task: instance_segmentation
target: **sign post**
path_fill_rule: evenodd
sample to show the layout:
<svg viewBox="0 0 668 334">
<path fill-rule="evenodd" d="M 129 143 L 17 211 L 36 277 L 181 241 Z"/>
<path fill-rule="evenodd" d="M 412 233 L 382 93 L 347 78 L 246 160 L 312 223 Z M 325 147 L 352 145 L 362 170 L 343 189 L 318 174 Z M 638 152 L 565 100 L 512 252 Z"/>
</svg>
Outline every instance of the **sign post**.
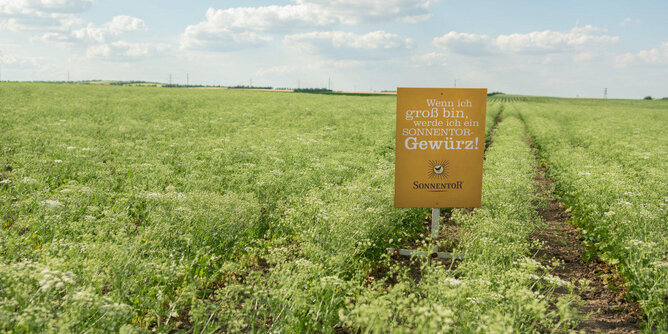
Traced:
<svg viewBox="0 0 668 334">
<path fill-rule="evenodd" d="M 432 240 L 438 239 L 440 208 L 479 207 L 481 203 L 483 154 L 484 145 L 487 89 L 445 88 L 397 88 L 397 97 L 395 183 L 394 206 L 400 208 L 432 208 Z M 434 252 L 429 254 L 408 250 L 389 250 L 404 255 L 430 255 L 445 258 L 457 258 L 450 253 L 438 253 L 435 245 Z"/>
</svg>

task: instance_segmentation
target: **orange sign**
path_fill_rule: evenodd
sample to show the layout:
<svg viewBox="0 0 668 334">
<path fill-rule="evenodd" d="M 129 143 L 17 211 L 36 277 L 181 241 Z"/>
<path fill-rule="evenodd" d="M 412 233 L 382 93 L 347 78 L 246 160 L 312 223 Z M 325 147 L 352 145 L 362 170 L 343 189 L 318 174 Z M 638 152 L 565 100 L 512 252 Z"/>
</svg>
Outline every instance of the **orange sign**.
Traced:
<svg viewBox="0 0 668 334">
<path fill-rule="evenodd" d="M 434 88 L 397 88 L 396 146 L 395 175 L 395 207 L 412 208 L 480 207 L 481 202 L 483 153 L 484 152 L 487 89 Z"/>
</svg>

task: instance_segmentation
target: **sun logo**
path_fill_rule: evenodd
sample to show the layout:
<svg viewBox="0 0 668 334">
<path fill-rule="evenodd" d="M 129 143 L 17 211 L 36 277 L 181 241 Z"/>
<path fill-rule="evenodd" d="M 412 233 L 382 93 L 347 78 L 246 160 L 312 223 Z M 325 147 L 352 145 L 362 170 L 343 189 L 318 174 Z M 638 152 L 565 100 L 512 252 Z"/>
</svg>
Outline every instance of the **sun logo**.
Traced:
<svg viewBox="0 0 668 334">
<path fill-rule="evenodd" d="M 449 161 L 445 160 L 430 160 L 428 163 L 429 169 L 428 174 L 429 178 L 447 179 L 448 173 Z"/>
</svg>

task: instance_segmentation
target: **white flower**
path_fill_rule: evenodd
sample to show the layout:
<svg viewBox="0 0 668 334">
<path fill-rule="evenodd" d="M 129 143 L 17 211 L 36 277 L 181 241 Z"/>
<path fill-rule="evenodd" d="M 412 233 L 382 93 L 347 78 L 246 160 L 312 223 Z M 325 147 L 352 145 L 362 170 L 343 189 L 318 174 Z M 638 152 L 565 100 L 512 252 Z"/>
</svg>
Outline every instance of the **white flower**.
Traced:
<svg viewBox="0 0 668 334">
<path fill-rule="evenodd" d="M 67 150 L 72 150 L 77 148 L 73 146 L 69 146 L 68 145 Z"/>
<path fill-rule="evenodd" d="M 555 276 L 549 275 L 547 275 L 544 277 L 546 281 L 554 285 L 559 286 L 567 286 L 568 284 L 569 283 L 560 278 Z"/>
<path fill-rule="evenodd" d="M 579 172 L 578 175 L 583 176 L 587 176 L 592 175 L 591 173 L 587 172 Z"/>
<path fill-rule="evenodd" d="M 650 264 L 656 267 L 660 267 L 658 268 L 664 267 L 668 268 L 668 262 L 664 261 L 655 261 Z"/>
<path fill-rule="evenodd" d="M 607 217 L 613 216 L 615 213 L 615 212 L 611 210 L 606 212 L 603 214 Z"/>
<path fill-rule="evenodd" d="M 37 181 L 29 177 L 23 177 L 22 181 L 25 183 L 30 184 L 34 183 Z"/>
<path fill-rule="evenodd" d="M 62 163 L 62 160 L 57 160 L 59 159 L 53 161 L 56 163 Z"/>
<path fill-rule="evenodd" d="M 9 179 L 4 179 L 6 180 L 2 180 L 1 179 L 0 184 L 7 184 L 11 183 L 11 180 Z"/>
<path fill-rule="evenodd" d="M 42 205 L 51 208 L 58 208 L 63 207 L 63 204 L 56 200 L 45 200 L 39 203 Z"/>
<path fill-rule="evenodd" d="M 312 264 L 311 261 L 304 259 L 300 258 L 295 261 L 295 264 L 302 266 L 310 266 Z"/>
<path fill-rule="evenodd" d="M 449 278 L 449 277 L 444 280 L 446 284 L 450 285 L 451 286 L 458 286 L 463 284 L 464 283 L 460 280 L 455 279 L 453 278 Z"/>
</svg>

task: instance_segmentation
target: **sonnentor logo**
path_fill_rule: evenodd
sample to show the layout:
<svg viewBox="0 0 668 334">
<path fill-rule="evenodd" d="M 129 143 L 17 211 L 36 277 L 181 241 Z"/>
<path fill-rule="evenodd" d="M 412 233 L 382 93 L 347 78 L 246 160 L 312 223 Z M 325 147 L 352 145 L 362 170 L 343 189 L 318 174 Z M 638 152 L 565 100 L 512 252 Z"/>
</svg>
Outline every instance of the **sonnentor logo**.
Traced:
<svg viewBox="0 0 668 334">
<path fill-rule="evenodd" d="M 428 163 L 428 177 L 434 179 L 447 179 L 449 171 L 449 160 L 429 160 Z"/>
</svg>

